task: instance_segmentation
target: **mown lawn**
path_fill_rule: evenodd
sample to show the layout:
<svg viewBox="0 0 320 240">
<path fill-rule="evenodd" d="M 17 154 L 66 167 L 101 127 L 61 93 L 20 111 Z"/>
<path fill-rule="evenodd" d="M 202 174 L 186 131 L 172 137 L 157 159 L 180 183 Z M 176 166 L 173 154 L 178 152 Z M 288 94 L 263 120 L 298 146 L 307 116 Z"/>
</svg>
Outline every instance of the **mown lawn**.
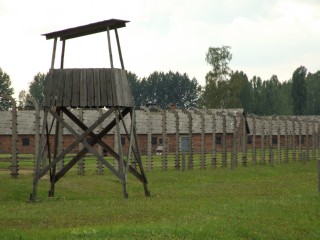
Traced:
<svg viewBox="0 0 320 240">
<path fill-rule="evenodd" d="M 0 172 L 0 239 L 320 239 L 320 200 L 317 184 L 317 161 L 310 161 L 304 165 L 297 163 L 281 164 L 273 167 L 260 165 L 238 168 L 234 170 L 227 168 L 200 170 L 187 170 L 183 172 L 171 170 L 165 172 L 158 170 L 147 172 L 151 197 L 145 197 L 141 184 L 130 175 L 128 185 L 129 199 L 123 199 L 121 184 L 105 170 L 104 175 L 98 175 L 93 171 L 88 171 L 85 176 L 78 176 L 74 170 L 56 184 L 56 197 L 47 199 L 49 184 L 48 178 L 40 181 L 38 192 L 38 202 L 31 204 L 27 201 L 32 189 L 32 176 L 31 172 L 21 173 L 17 179 L 13 179 L 4 172 Z"/>
</svg>

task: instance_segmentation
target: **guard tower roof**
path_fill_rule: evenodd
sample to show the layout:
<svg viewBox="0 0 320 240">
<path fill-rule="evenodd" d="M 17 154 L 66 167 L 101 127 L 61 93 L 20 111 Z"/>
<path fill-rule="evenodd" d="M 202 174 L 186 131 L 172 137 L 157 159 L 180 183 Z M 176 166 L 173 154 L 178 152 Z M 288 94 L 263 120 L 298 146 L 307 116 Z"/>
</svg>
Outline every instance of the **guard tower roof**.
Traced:
<svg viewBox="0 0 320 240">
<path fill-rule="evenodd" d="M 113 29 L 125 27 L 127 22 L 129 22 L 130 21 L 115 19 L 111 19 L 107 20 L 76 27 L 44 34 L 41 35 L 46 36 L 46 39 L 60 38 L 60 40 L 64 40 L 79 37 L 97 33 L 102 32 L 107 30 L 107 26 L 111 30 Z"/>
</svg>

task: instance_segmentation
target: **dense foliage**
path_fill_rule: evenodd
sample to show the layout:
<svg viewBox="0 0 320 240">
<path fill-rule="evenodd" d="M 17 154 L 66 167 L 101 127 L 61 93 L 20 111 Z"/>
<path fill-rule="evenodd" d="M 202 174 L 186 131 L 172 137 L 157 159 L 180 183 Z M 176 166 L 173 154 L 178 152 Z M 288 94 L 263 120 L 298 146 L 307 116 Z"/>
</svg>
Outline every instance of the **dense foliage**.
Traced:
<svg viewBox="0 0 320 240">
<path fill-rule="evenodd" d="M 5 94 L 11 96 L 14 92 L 13 88 L 11 86 L 11 81 L 9 75 L 6 73 L 0 68 L 0 95 L 1 99 L 0 104 L 0 110 L 8 110 L 11 106 L 11 104 L 9 100 L 5 98 L 3 98 L 3 94 Z"/>
<path fill-rule="evenodd" d="M 169 71 L 168 73 L 160 72 L 155 71 L 151 74 L 147 78 L 139 79 L 137 75 L 133 73 L 129 72 L 128 75 L 128 79 L 131 85 L 134 102 L 136 107 L 143 105 L 150 104 L 155 104 L 165 109 L 169 104 L 176 104 L 177 107 L 182 108 L 197 107 L 201 92 L 201 88 L 199 84 L 195 78 L 190 79 L 186 73 L 182 74 L 175 72 Z"/>
<path fill-rule="evenodd" d="M 202 88 L 195 78 L 190 79 L 186 73 L 174 72 L 170 71 L 166 73 L 156 71 L 152 73 L 147 77 L 141 78 L 131 71 L 127 73 L 128 79 L 131 86 L 135 107 L 151 104 L 159 105 L 159 107 L 166 108 L 171 104 L 175 104 L 179 108 L 188 108 L 192 107 L 203 108 L 242 108 L 247 112 L 259 115 L 320 115 L 320 71 L 313 73 L 308 72 L 306 67 L 302 66 L 298 67 L 293 73 L 292 78 L 285 81 L 278 79 L 277 75 L 273 75 L 268 79 L 262 79 L 258 76 L 253 76 L 250 80 L 244 71 L 230 69 L 229 64 L 232 59 L 229 45 L 220 47 L 209 47 L 204 60 L 211 66 L 211 70 L 206 74 L 205 84 Z M 46 75 L 42 73 L 38 73 L 29 85 L 29 91 L 22 90 L 19 95 L 19 104 L 20 108 L 27 108 L 26 96 L 30 95 L 38 101 L 42 107 L 44 100 L 44 87 Z M 5 93 L 12 95 L 13 91 L 9 76 L 0 69 L 0 93 Z M 0 109 L 7 109 L 11 106 L 9 102 L 1 101 Z"/>
</svg>

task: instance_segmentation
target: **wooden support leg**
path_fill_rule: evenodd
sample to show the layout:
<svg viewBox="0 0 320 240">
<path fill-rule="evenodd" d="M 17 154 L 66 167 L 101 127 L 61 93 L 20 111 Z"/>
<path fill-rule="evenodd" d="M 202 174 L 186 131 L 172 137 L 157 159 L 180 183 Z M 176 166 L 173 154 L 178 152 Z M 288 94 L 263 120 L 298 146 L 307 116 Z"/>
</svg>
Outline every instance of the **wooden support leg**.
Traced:
<svg viewBox="0 0 320 240">
<path fill-rule="evenodd" d="M 35 202 L 36 200 L 37 189 L 39 177 L 41 163 L 44 157 L 46 145 L 45 138 L 45 128 L 46 130 L 48 112 L 46 111 L 44 111 L 44 113 L 41 136 L 41 146 L 40 151 L 36 160 L 35 166 L 35 170 L 33 184 L 33 190 L 31 194 L 30 195 L 30 202 Z"/>
<path fill-rule="evenodd" d="M 60 123 L 59 121 L 56 121 L 55 137 L 54 142 L 54 148 L 53 159 L 56 159 L 58 154 L 59 140 L 60 140 L 59 137 L 63 137 L 59 135 Z M 55 164 L 52 167 L 51 171 L 50 169 L 50 180 L 51 184 L 50 189 L 48 195 L 50 197 L 54 197 L 54 193 L 55 185 L 56 181 L 55 180 L 56 170 L 57 164 Z M 56 110 L 57 115 L 60 117 L 60 110 L 58 107 Z"/>
</svg>

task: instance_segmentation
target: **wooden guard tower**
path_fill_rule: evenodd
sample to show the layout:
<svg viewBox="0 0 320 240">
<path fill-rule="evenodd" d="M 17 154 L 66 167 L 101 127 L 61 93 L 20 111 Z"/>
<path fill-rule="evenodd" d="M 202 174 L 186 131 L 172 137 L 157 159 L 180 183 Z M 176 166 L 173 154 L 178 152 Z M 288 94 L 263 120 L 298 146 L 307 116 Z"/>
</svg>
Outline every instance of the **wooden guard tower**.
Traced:
<svg viewBox="0 0 320 240">
<path fill-rule="evenodd" d="M 30 197 L 30 201 L 36 201 L 37 188 L 39 179 L 49 172 L 51 185 L 49 193 L 49 197 L 54 197 L 55 183 L 61 179 L 88 151 L 92 154 L 110 170 L 122 183 L 124 196 L 126 198 L 128 197 L 126 186 L 128 172 L 132 173 L 143 184 L 145 195 L 149 197 L 150 193 L 147 187 L 147 179 L 143 169 L 137 138 L 135 126 L 135 115 L 131 91 L 124 67 L 117 28 L 125 27 L 128 21 L 113 19 L 45 34 L 46 39 L 54 39 L 52 61 L 45 89 L 45 101 L 40 152 L 35 167 L 35 174 L 33 182 L 33 191 Z M 74 38 L 102 32 L 107 31 L 107 37 L 110 62 L 111 68 L 64 69 L 64 56 L 66 40 Z M 108 110 L 100 116 L 91 126 L 87 126 L 76 116 L 69 110 L 74 108 L 105 108 Z M 58 133 L 59 125 L 61 125 L 74 135 L 75 140 L 61 152 L 58 154 L 58 144 L 60 135 Z M 114 68 L 113 62 L 110 33 L 114 29 L 121 69 Z M 57 163 L 62 160 L 65 156 L 78 146 L 79 142 L 83 144 L 84 148 L 78 152 L 75 157 L 58 171 L 56 168 Z M 115 128 L 118 141 L 117 143 L 118 147 L 117 151 L 103 141 L 102 138 Z M 114 167 L 93 147 L 98 144 L 109 153 L 118 163 L 118 168 Z M 62 41 L 61 60 L 61 65 L 59 69 L 54 69 L 57 41 L 58 37 Z M 122 147 L 120 133 L 120 125 L 122 125 L 129 143 L 129 148 L 125 157 Z M 67 123 L 62 116 L 62 113 L 74 123 L 79 128 L 84 131 L 80 134 Z M 98 131 L 98 126 L 102 124 L 108 116 L 114 116 L 114 119 L 105 126 L 102 130 Z M 48 166 L 43 166 L 40 170 L 40 163 L 44 157 L 48 157 Z M 50 137 L 52 126 L 55 126 L 54 143 L 50 143 Z M 130 125 L 126 124 L 124 120 L 125 115 L 130 118 Z M 130 162 L 131 157 L 137 164 L 132 165 Z M 48 115 L 52 115 L 52 121 L 49 123 Z"/>
</svg>

